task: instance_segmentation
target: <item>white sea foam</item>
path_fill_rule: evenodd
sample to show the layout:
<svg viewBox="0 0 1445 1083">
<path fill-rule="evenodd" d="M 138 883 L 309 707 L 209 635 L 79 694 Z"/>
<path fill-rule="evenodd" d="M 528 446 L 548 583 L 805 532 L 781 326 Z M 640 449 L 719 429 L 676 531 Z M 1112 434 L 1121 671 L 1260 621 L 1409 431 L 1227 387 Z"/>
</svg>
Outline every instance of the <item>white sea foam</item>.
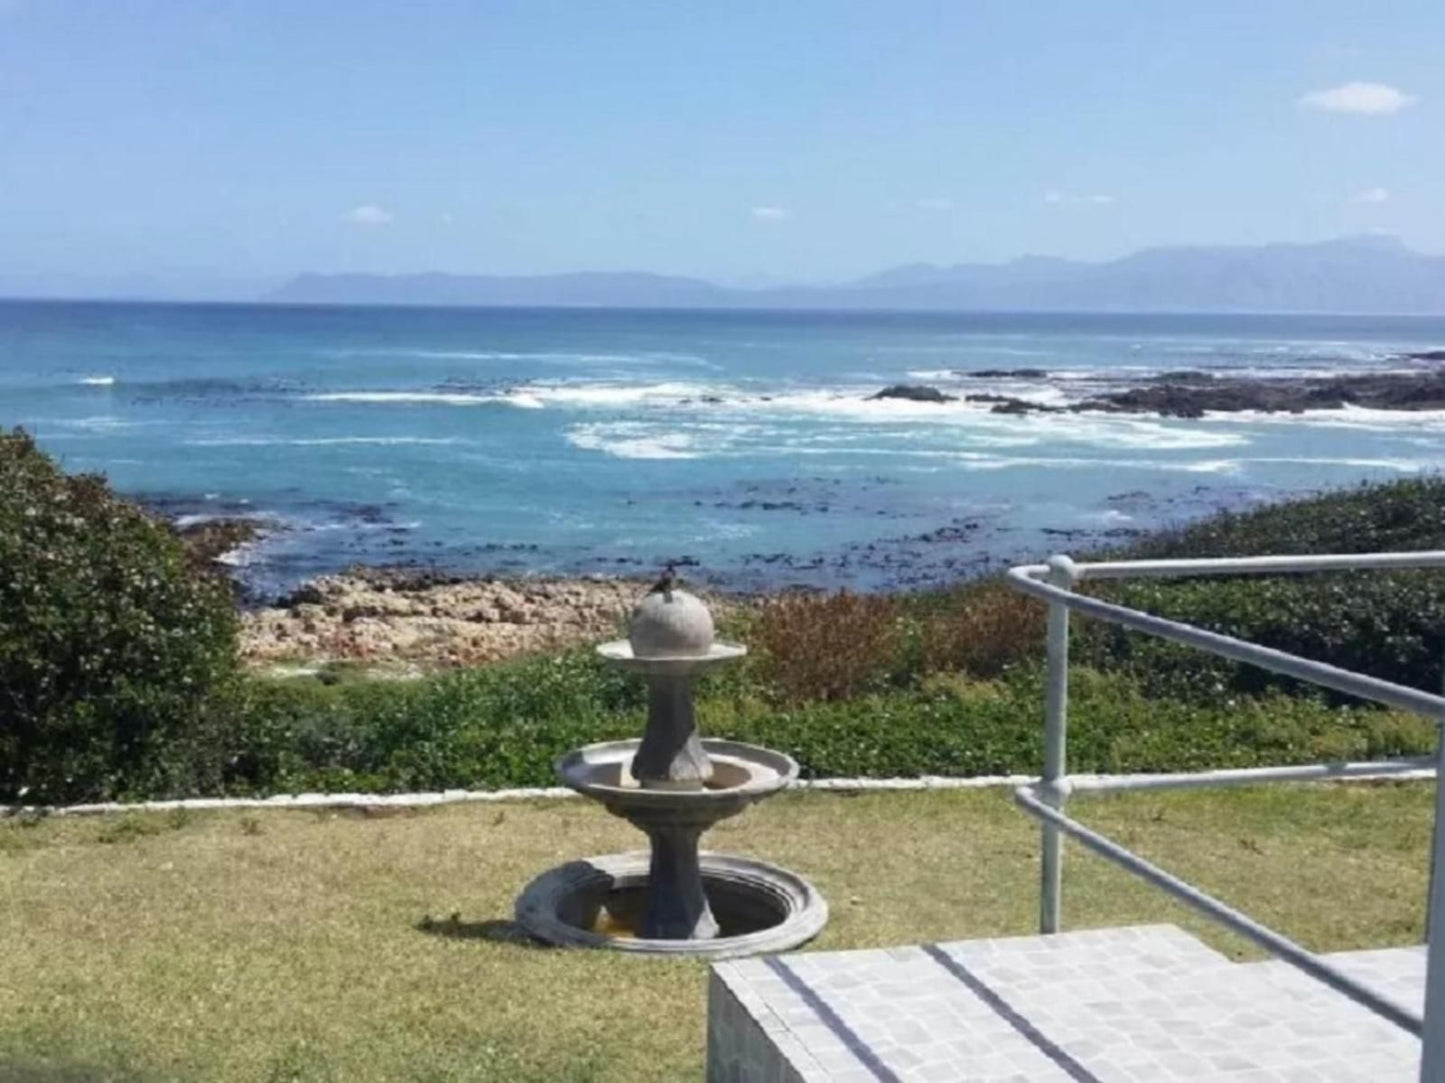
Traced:
<svg viewBox="0 0 1445 1083">
<path fill-rule="evenodd" d="M 176 528 L 183 529 L 211 522 L 226 520 L 230 521 L 241 520 L 264 522 L 267 517 L 258 513 L 249 513 L 239 514 L 231 512 L 225 513 L 199 513 L 182 515 L 175 518 L 173 524 Z"/>
<path fill-rule="evenodd" d="M 1318 466 L 1340 466 L 1365 469 L 1386 469 L 1404 473 L 1416 473 L 1428 469 L 1437 469 L 1442 465 L 1440 461 L 1391 458 L 1270 457 L 1246 459 L 1246 463 L 1280 464 Z"/>
<path fill-rule="evenodd" d="M 842 420 L 875 423 L 922 422 L 963 427 L 969 439 L 1001 441 L 1003 447 L 1015 442 L 1062 441 L 1108 447 L 1168 450 L 1240 446 L 1250 443 L 1249 435 L 1235 431 L 1223 432 L 1191 422 L 1167 422 L 1153 418 L 1102 413 L 1005 415 L 992 413 L 990 404 L 965 402 L 925 403 L 894 399 L 874 400 L 855 393 L 843 394 L 821 391 L 807 391 L 775 396 L 770 401 L 748 400 L 748 407 L 799 414 L 823 415 Z M 1051 388 L 1049 393 L 1030 397 L 1044 405 L 1058 393 Z"/>
<path fill-rule="evenodd" d="M 506 395 L 460 392 L 414 391 L 346 391 L 308 394 L 302 397 L 307 401 L 367 404 L 435 405 L 470 406 L 506 402 Z"/>
<path fill-rule="evenodd" d="M 579 449 L 597 451 L 619 458 L 630 459 L 691 459 L 701 457 L 691 435 L 684 432 L 657 431 L 654 427 L 624 423 L 609 424 L 587 424 L 575 426 L 566 433 L 568 442 Z"/>
<path fill-rule="evenodd" d="M 589 408 L 640 406 L 678 406 L 685 400 L 698 400 L 705 396 L 718 397 L 728 391 L 707 385 L 682 382 L 666 382 L 647 384 L 603 384 L 579 383 L 527 384 L 524 391 L 547 405 Z"/>
<path fill-rule="evenodd" d="M 751 395 L 741 399 L 725 399 L 729 405 L 741 405 L 751 410 L 799 415 L 820 415 L 853 421 L 892 423 L 925 421 L 943 423 L 959 423 L 989 413 L 990 404 L 967 402 L 961 399 L 951 402 L 921 402 L 895 398 L 873 399 L 874 389 L 855 388 L 843 390 L 821 389 L 802 389 L 763 396 Z"/>
<path fill-rule="evenodd" d="M 754 454 L 763 449 L 757 441 L 762 437 L 779 435 L 777 430 L 753 424 L 715 421 L 687 423 L 681 429 L 676 422 L 611 421 L 576 424 L 567 431 L 567 441 L 580 449 L 601 451 L 621 458 L 686 459 L 724 457 L 741 453 Z"/>
<path fill-rule="evenodd" d="M 1135 517 L 1116 509 L 1106 509 L 1099 512 L 1088 513 L 1080 517 L 1086 521 L 1093 522 L 1105 525 L 1117 525 L 1134 522 Z"/>
<path fill-rule="evenodd" d="M 116 382 L 116 377 L 112 375 L 92 375 L 79 378 L 77 382 L 82 385 L 99 387 L 104 386 L 113 386 Z"/>
<path fill-rule="evenodd" d="M 136 420 L 107 415 L 80 418 L 44 419 L 32 419 L 29 424 L 50 425 L 92 433 L 104 433 L 130 429 L 166 427 L 172 423 L 162 420 Z"/>
<path fill-rule="evenodd" d="M 649 365 L 672 364 L 712 368 L 718 367 L 702 357 L 689 353 L 661 351 L 646 351 L 634 353 L 620 353 L 568 351 L 445 350 L 402 347 L 353 350 L 322 350 L 324 356 L 339 358 L 358 357 L 392 357 L 443 360 L 477 361 L 530 362 L 545 364 L 636 364 Z"/>
<path fill-rule="evenodd" d="M 647 384 L 621 384 L 570 382 L 549 383 L 529 383 L 509 391 L 483 392 L 451 390 L 374 390 L 313 393 L 303 397 L 308 401 L 319 402 L 394 405 L 437 405 L 468 406 L 501 404 L 527 409 L 540 409 L 550 406 L 593 408 L 637 406 L 678 406 L 686 400 L 718 395 L 718 390 L 708 385 L 679 382 L 667 382 Z"/>
<path fill-rule="evenodd" d="M 1208 412 L 1206 416 L 1210 422 L 1260 423 L 1298 425 L 1305 424 L 1313 427 L 1357 429 L 1371 431 L 1394 432 L 1402 428 L 1417 429 L 1433 429 L 1445 426 L 1445 410 L 1390 410 L 1369 408 L 1346 404 L 1343 408 L 1306 410 L 1298 413 L 1254 411 L 1224 412 Z"/>
<path fill-rule="evenodd" d="M 1116 459 L 1081 457 L 1045 457 L 963 456 L 956 456 L 960 467 L 970 470 L 997 470 L 1023 467 L 1051 469 L 1117 469 L 1196 473 L 1235 473 L 1241 468 L 1237 460 L 1209 460 L 1175 461 L 1151 459 Z"/>
<path fill-rule="evenodd" d="M 1054 438 L 1097 446 L 1147 450 L 1184 450 L 1247 446 L 1251 441 L 1248 435 L 1237 431 L 1223 432 L 1199 426 L 1197 422 L 1174 423 L 1114 415 L 1078 414 L 1074 415 L 1044 415 L 1040 421 L 1057 423 L 1045 429 Z"/>
</svg>

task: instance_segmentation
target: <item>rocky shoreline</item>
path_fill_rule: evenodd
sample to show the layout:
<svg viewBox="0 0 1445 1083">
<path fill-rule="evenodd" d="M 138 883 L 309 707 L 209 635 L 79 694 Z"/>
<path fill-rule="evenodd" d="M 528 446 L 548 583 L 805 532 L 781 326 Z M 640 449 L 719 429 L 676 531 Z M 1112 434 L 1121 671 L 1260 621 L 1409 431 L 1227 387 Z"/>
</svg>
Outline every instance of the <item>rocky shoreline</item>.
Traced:
<svg viewBox="0 0 1445 1083">
<path fill-rule="evenodd" d="M 1117 390 L 1098 391 L 1075 403 L 1056 405 L 1005 394 L 985 392 L 954 395 L 929 385 L 892 385 L 869 397 L 873 401 L 889 399 L 938 404 L 962 401 L 988 405 L 995 414 L 1064 413 L 1100 412 L 1157 415 L 1161 417 L 1199 419 L 1212 412 L 1298 413 L 1351 407 L 1408 412 L 1445 409 L 1445 369 L 1429 368 L 1418 371 L 1394 371 L 1318 376 L 1263 378 L 1192 370 L 1168 372 L 1123 385 Z M 1031 369 L 960 371 L 953 374 L 957 379 L 996 378 L 1045 381 L 1052 375 L 1045 370 Z M 1401 354 L 1398 360 L 1415 364 L 1445 362 L 1445 349 Z"/>
<path fill-rule="evenodd" d="M 298 660 L 311 664 L 341 661 L 409 663 L 417 666 L 445 668 L 489 662 L 517 655 L 572 646 L 619 634 L 634 603 L 647 589 L 648 581 L 614 578 L 471 578 L 405 569 L 376 568 L 319 577 L 270 607 L 242 613 L 241 654 L 246 662 L 257 667 Z M 739 604 L 710 597 L 715 611 Z"/>
</svg>

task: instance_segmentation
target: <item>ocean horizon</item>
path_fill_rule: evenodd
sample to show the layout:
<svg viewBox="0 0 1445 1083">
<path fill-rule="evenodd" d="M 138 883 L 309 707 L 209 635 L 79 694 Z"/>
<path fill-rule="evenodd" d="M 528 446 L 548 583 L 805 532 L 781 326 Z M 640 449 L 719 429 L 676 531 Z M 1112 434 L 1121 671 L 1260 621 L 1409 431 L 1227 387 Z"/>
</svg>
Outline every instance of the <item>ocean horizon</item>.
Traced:
<svg viewBox="0 0 1445 1083">
<path fill-rule="evenodd" d="M 0 426 L 25 428 L 69 470 L 104 472 L 118 489 L 188 525 L 211 518 L 250 517 L 269 525 L 265 537 L 231 555 L 239 578 L 259 597 L 352 564 L 409 564 L 471 574 L 648 574 L 675 560 L 691 578 L 742 590 L 803 586 L 868 590 L 937 584 L 1021 557 L 1093 547 L 1213 511 L 1366 480 L 1433 472 L 1445 461 L 1445 412 L 1360 409 L 1219 413 L 1188 419 L 1101 412 L 997 413 L 979 394 L 1058 408 L 1178 370 L 1261 381 L 1425 370 L 1410 354 L 1445 347 L 1445 318 L 1360 316 L 337 307 L 218 303 L 0 301 Z M 871 398 L 896 384 L 938 388 L 945 402 Z"/>
</svg>

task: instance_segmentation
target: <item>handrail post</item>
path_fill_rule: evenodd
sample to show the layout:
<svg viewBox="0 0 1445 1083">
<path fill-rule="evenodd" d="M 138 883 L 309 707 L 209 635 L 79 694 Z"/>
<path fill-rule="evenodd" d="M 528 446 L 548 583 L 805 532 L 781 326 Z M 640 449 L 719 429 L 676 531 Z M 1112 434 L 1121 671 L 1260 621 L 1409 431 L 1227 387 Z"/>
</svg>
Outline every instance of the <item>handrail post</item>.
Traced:
<svg viewBox="0 0 1445 1083">
<path fill-rule="evenodd" d="M 1425 913 L 1425 1030 L 1420 1037 L 1420 1080 L 1425 1083 L 1445 1077 L 1445 936 L 1438 936 L 1445 928 L 1445 886 L 1441 884 L 1441 870 L 1445 857 L 1445 837 L 1441 837 L 1441 818 L 1445 816 L 1445 730 L 1441 731 L 1435 751 L 1435 822 L 1431 827 L 1431 871 Z"/>
<path fill-rule="evenodd" d="M 1066 801 L 1065 785 L 1067 732 L 1069 643 L 1069 606 L 1062 601 L 1050 601 L 1047 618 L 1046 721 L 1041 796 L 1053 808 L 1062 811 Z M 1058 933 L 1061 921 L 1062 855 L 1063 836 L 1057 826 L 1046 821 L 1041 826 L 1041 872 L 1040 931 L 1044 934 Z M 1048 561 L 1050 583 L 1071 590 L 1077 578 L 1073 561 L 1067 555 L 1056 555 Z"/>
<path fill-rule="evenodd" d="M 1445 834 L 1441 830 L 1441 821 L 1445 814 L 1445 734 L 1442 734 L 1437 751 L 1437 769 L 1426 929 L 1427 955 L 1420 1080 L 1424 1083 L 1436 1083 L 1445 1078 L 1445 888 L 1438 873 L 1445 864 Z"/>
<path fill-rule="evenodd" d="M 1432 825 L 1431 858 L 1428 873 L 1426 909 L 1424 924 L 1425 941 L 1430 941 L 1433 928 L 1433 910 L 1437 872 L 1437 857 L 1441 825 L 1438 813 Z M 1445 714 L 1437 720 L 1441 725 L 1436 739 L 1445 746 Z M 1445 695 L 1445 665 L 1442 665 L 1441 686 Z M 1445 754 L 1445 747 L 1437 748 L 1437 757 Z M 1437 760 L 1437 780 L 1439 778 Z"/>
</svg>

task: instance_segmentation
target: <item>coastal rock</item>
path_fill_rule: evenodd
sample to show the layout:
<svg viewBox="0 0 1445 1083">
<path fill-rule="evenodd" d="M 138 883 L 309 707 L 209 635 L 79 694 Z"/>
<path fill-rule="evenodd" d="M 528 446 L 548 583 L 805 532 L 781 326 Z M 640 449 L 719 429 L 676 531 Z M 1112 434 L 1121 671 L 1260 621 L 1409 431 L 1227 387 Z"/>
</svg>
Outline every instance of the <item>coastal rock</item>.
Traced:
<svg viewBox="0 0 1445 1083">
<path fill-rule="evenodd" d="M 618 579 L 471 579 L 440 573 L 392 569 L 357 569 L 343 574 L 318 577 L 272 607 L 242 614 L 242 655 L 251 665 L 301 658 L 311 662 L 384 659 L 444 666 L 472 665 L 517 655 L 567 647 L 619 634 L 628 613 L 647 587 L 643 582 Z M 709 598 L 714 611 L 725 612 L 737 604 Z"/>
<path fill-rule="evenodd" d="M 200 564 L 214 563 L 226 554 L 256 539 L 265 533 L 277 529 L 277 524 L 250 518 L 217 517 L 174 527 L 190 559 Z"/>
<path fill-rule="evenodd" d="M 1037 403 L 1011 396 L 987 393 L 965 395 L 966 402 L 992 403 L 991 413 L 1011 415 L 1019 415 L 1036 412 L 1045 413 L 1063 412 L 1063 408 Z"/>
<path fill-rule="evenodd" d="M 1076 411 L 1098 411 L 1132 413 L 1152 413 L 1167 417 L 1200 418 L 1207 412 L 1302 412 L 1308 410 L 1337 410 L 1349 405 L 1374 409 L 1412 411 L 1445 409 L 1445 372 L 1422 373 L 1386 373 L 1271 380 L 1206 378 L 1153 384 L 1101 395 L 1070 408 Z"/>
<path fill-rule="evenodd" d="M 953 374 L 958 377 L 973 378 L 1033 379 L 1045 379 L 1050 375 L 1047 370 L 1036 368 L 1017 368 L 1013 369 L 987 369 L 968 371 L 958 371 Z"/>
<path fill-rule="evenodd" d="M 1200 370 L 1173 370 L 1149 377 L 1149 383 L 1186 383 L 1195 384 L 1215 380 L 1215 374 Z"/>
<path fill-rule="evenodd" d="M 1438 362 L 1445 362 L 1445 349 L 1432 350 L 1406 353 L 1405 357 L 1412 360 Z"/>
<path fill-rule="evenodd" d="M 869 397 L 868 401 L 888 400 L 893 399 L 940 404 L 957 401 L 957 397 L 945 393 L 936 388 L 923 385 L 900 385 L 889 386 Z"/>
</svg>

